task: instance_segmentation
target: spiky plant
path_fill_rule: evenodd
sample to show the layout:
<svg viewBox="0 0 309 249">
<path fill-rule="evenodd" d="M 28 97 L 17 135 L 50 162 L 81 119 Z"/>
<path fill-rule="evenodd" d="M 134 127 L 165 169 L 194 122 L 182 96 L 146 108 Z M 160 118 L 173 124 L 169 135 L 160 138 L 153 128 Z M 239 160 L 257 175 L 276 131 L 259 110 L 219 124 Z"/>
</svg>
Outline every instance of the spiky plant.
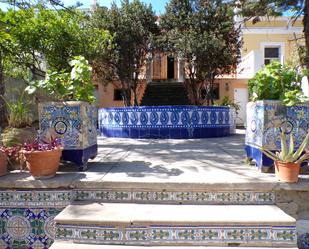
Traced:
<svg viewBox="0 0 309 249">
<path fill-rule="evenodd" d="M 286 134 L 283 130 L 280 135 L 281 141 L 281 152 L 278 152 L 274 153 L 265 147 L 259 146 L 258 147 L 265 155 L 275 161 L 280 161 L 284 163 L 295 163 L 299 164 L 305 161 L 309 160 L 309 154 L 307 151 L 306 153 L 302 155 L 307 145 L 309 138 L 309 132 L 297 150 L 294 153 L 294 139 L 292 133 L 290 134 L 289 139 L 289 144 L 288 146 Z"/>
</svg>

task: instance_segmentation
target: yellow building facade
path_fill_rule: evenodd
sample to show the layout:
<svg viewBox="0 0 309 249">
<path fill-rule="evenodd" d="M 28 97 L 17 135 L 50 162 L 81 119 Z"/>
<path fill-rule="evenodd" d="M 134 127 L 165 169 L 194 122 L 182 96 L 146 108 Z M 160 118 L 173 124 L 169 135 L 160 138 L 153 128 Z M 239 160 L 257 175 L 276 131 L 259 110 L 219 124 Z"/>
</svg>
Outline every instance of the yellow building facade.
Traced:
<svg viewBox="0 0 309 249">
<path fill-rule="evenodd" d="M 220 77 L 216 81 L 218 89 L 218 98 L 215 103 L 221 104 L 223 99 L 226 95 L 232 100 L 240 105 L 241 109 L 236 120 L 238 124 L 243 124 L 246 116 L 245 107 L 248 101 L 248 80 L 253 77 L 256 72 L 272 60 L 278 60 L 282 63 L 290 63 L 298 59 L 297 46 L 303 46 L 304 42 L 303 35 L 303 26 L 301 21 L 297 21 L 293 24 L 288 17 L 267 18 L 261 17 L 259 22 L 253 24 L 251 21 L 244 23 L 239 20 L 242 25 L 242 32 L 243 46 L 242 50 L 241 61 L 238 66 L 236 75 L 228 75 Z M 139 92 L 139 99 L 141 99 L 144 91 L 148 83 L 153 81 L 174 82 L 184 82 L 186 78 L 183 68 L 183 62 L 177 58 L 172 57 L 162 53 L 157 53 L 149 62 L 146 67 L 145 72 L 141 78 L 141 88 Z M 123 106 L 119 90 L 112 84 L 105 86 L 98 84 L 98 103 L 99 107 Z"/>
</svg>

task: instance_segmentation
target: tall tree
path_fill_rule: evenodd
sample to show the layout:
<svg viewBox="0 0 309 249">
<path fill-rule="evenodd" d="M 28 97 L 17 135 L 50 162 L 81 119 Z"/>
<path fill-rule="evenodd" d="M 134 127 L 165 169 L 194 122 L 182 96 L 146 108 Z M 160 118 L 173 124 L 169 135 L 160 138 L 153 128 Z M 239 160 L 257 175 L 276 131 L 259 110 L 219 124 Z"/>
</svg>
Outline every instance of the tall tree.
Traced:
<svg viewBox="0 0 309 249">
<path fill-rule="evenodd" d="M 291 22 L 293 22 L 300 17 L 302 17 L 304 28 L 304 33 L 306 48 L 306 55 L 305 64 L 307 69 L 309 69 L 309 0 L 262 0 L 258 1 L 244 0 L 238 0 L 234 2 L 237 8 L 238 8 L 241 15 L 247 19 L 251 19 L 255 22 L 258 22 L 260 16 L 282 16 L 283 14 L 288 12 L 293 15 L 291 17 Z"/>
<path fill-rule="evenodd" d="M 147 5 L 138 0 L 134 0 L 130 2 L 128 0 L 124 0 L 118 8 L 114 3 L 109 11 L 105 8 L 98 8 L 94 15 L 95 25 L 100 28 L 107 29 L 113 36 L 114 45 L 107 59 L 107 56 L 101 60 L 101 75 L 106 82 L 111 82 L 109 80 L 120 81 L 123 99 L 126 106 L 130 106 L 133 97 L 134 105 L 138 105 L 137 92 L 140 81 L 140 77 L 146 65 L 147 54 L 151 51 L 152 37 L 156 35 L 159 31 L 156 22 L 156 17 L 152 9 L 151 5 Z"/>
<path fill-rule="evenodd" d="M 233 8 L 227 1 L 221 0 L 171 0 L 166 9 L 166 13 L 162 16 L 160 24 L 162 28 L 163 36 L 163 46 L 167 50 L 177 54 L 185 63 L 185 71 L 188 75 L 189 79 L 186 83 L 192 99 L 192 104 L 201 105 L 205 103 L 210 104 L 214 104 L 214 95 L 213 97 L 214 81 L 218 76 L 235 72 L 237 63 L 240 58 L 240 50 L 242 43 L 240 37 L 240 28 L 235 26 Z M 203 99 L 201 92 L 203 88 L 207 99 Z"/>
</svg>

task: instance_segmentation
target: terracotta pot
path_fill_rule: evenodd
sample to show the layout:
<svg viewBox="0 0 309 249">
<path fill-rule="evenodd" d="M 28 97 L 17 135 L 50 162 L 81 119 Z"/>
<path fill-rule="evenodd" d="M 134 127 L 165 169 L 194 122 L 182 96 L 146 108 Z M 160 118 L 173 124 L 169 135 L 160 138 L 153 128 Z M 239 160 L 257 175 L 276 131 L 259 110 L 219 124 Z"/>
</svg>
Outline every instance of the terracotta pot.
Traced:
<svg viewBox="0 0 309 249">
<path fill-rule="evenodd" d="M 54 177 L 59 168 L 60 160 L 60 158 L 62 153 L 62 148 L 58 149 L 45 151 L 35 151 L 31 152 L 27 151 L 23 151 L 24 157 L 25 155 L 26 164 L 32 176 L 37 179 L 44 179 Z"/>
<path fill-rule="evenodd" d="M 300 164 L 294 163 L 284 163 L 279 161 L 275 161 L 275 173 L 277 178 L 281 181 L 289 183 L 294 183 L 298 182 L 298 178 L 300 170 Z"/>
<path fill-rule="evenodd" d="M 7 159 L 6 155 L 2 152 L 0 150 L 0 176 L 6 175 L 7 173 Z"/>
</svg>

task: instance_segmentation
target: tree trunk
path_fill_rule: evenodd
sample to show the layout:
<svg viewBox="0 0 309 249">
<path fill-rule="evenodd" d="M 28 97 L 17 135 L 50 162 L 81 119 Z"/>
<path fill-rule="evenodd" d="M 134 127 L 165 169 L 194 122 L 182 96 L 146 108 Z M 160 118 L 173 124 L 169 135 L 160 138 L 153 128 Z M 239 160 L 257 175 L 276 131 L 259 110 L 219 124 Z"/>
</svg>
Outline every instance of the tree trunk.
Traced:
<svg viewBox="0 0 309 249">
<path fill-rule="evenodd" d="M 3 62 L 2 55 L 0 52 L 0 97 L 0 130 L 5 128 L 7 125 L 7 116 L 6 118 L 7 111 L 5 102 L 3 98 L 5 91 L 4 75 L 3 68 Z"/>
</svg>

